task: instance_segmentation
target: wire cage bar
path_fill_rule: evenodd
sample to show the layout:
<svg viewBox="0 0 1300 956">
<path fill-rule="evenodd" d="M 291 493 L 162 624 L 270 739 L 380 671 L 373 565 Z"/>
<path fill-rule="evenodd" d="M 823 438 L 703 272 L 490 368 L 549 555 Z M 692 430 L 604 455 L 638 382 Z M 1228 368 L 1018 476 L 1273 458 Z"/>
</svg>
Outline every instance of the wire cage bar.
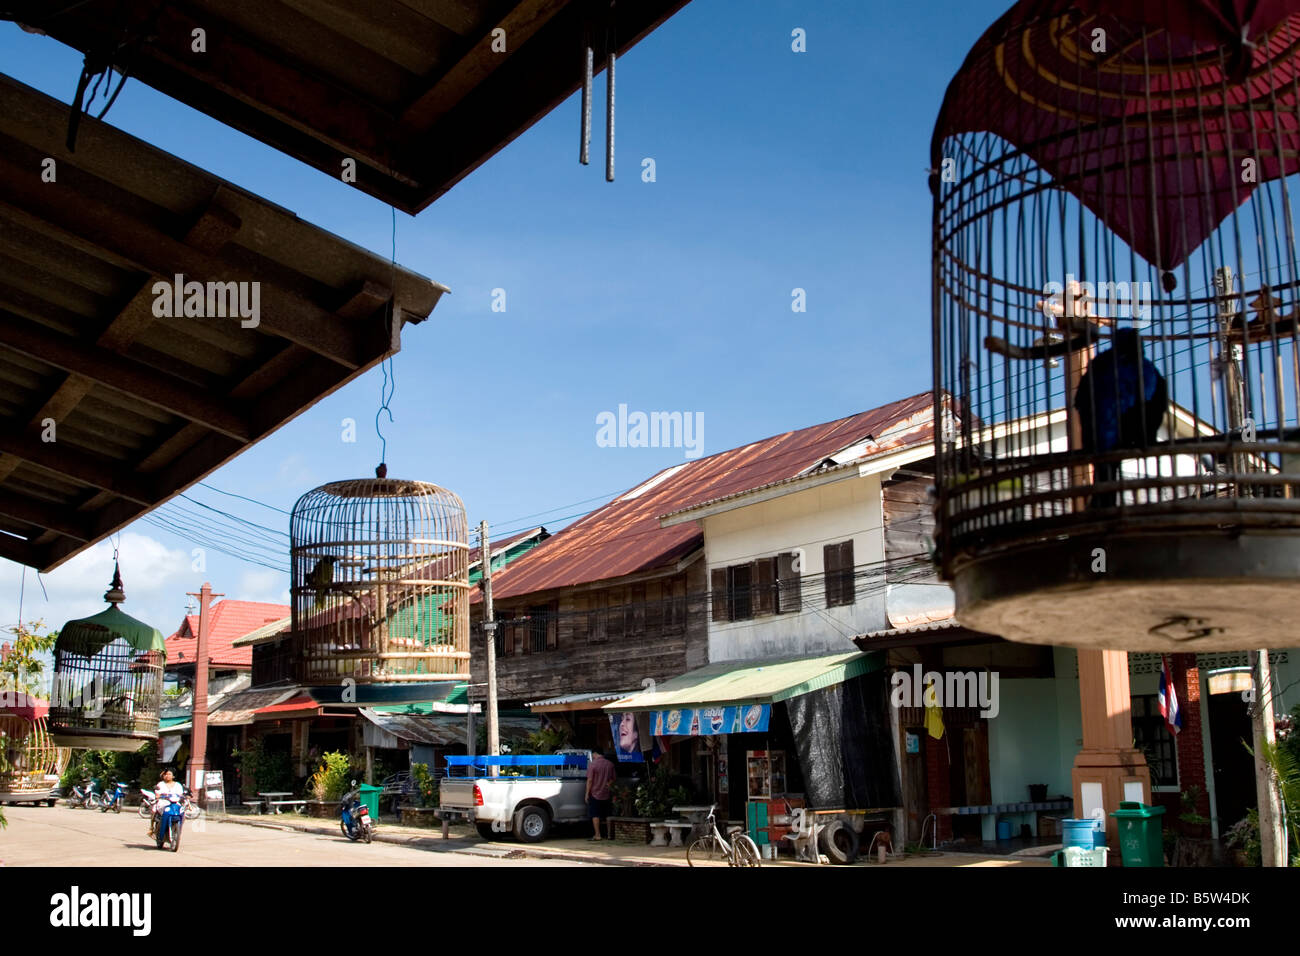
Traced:
<svg viewBox="0 0 1300 956">
<path fill-rule="evenodd" d="M 31 713 L 22 714 L 0 707 L 0 800 L 13 801 L 47 797 L 58 782 L 70 759 L 71 749 L 56 746 L 49 730 L 46 702 L 29 699 L 40 708 L 39 716 Z"/>
<path fill-rule="evenodd" d="M 932 140 L 934 390 L 945 419 L 936 432 L 937 549 L 942 575 L 955 583 L 958 615 L 967 625 L 1022 641 L 1150 650 L 1282 646 L 1300 633 L 1288 606 L 1300 573 L 1300 272 L 1292 200 L 1300 165 L 1300 3 L 1280 3 L 1229 24 L 1198 3 L 1025 2 L 1013 6 L 977 43 L 949 88 Z"/>
<path fill-rule="evenodd" d="M 300 683 L 334 683 L 347 678 L 362 682 L 424 681 L 465 678 L 469 673 L 469 557 L 468 530 L 464 506 L 457 495 L 430 483 L 384 478 L 331 482 L 300 497 L 291 514 L 292 594 L 292 655 Z"/>
<path fill-rule="evenodd" d="M 54 672 L 49 717 L 54 743 L 65 747 L 133 751 L 158 737 L 166 647 L 160 631 L 124 613 L 118 605 L 125 600 L 120 574 L 116 569 L 113 582 L 105 597 L 110 607 L 92 617 L 68 622 L 61 628 L 54 652 Z"/>
</svg>

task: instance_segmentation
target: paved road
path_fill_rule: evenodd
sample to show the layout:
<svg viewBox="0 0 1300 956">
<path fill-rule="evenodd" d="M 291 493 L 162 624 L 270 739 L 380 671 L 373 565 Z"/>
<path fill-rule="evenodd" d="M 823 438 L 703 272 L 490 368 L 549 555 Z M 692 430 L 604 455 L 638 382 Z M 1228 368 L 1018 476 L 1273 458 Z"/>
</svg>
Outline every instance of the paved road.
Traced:
<svg viewBox="0 0 1300 956">
<path fill-rule="evenodd" d="M 244 866 L 591 866 L 583 863 L 553 860 L 519 859 L 413 848 L 383 843 L 352 844 L 338 833 L 328 836 L 233 824 L 187 821 L 178 853 L 158 850 L 147 834 L 147 824 L 132 808 L 119 814 L 59 807 L 5 807 L 9 828 L 0 831 L 0 864 L 7 866 L 101 866 L 105 867 Z"/>
</svg>

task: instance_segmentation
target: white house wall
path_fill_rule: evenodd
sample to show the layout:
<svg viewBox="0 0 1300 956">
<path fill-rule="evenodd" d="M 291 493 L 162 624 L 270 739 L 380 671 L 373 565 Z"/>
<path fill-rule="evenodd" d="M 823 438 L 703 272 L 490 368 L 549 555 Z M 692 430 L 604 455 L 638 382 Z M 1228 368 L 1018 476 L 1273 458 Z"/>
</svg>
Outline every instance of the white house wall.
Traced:
<svg viewBox="0 0 1300 956">
<path fill-rule="evenodd" d="M 856 651 L 852 636 L 886 626 L 883 568 L 880 581 L 856 579 L 857 594 L 854 605 L 825 608 L 823 546 L 852 538 L 855 566 L 883 562 L 884 548 L 880 477 L 854 477 L 703 518 L 706 562 L 710 571 L 802 548 L 804 554 L 802 612 L 774 614 L 740 622 L 709 622 L 709 661 L 780 657 Z"/>
</svg>

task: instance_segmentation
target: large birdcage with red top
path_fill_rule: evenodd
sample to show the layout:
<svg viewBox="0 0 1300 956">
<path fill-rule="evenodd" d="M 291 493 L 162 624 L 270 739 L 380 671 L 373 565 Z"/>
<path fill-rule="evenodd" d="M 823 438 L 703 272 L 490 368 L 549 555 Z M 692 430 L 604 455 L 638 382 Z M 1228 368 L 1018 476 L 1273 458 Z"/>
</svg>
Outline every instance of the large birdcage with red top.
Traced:
<svg viewBox="0 0 1300 956">
<path fill-rule="evenodd" d="M 1300 637 L 1293 609 L 1300 577 L 1300 263 L 1294 202 L 1300 165 L 1300 3 L 1023 1 L 998 20 L 975 45 L 948 89 L 932 140 L 934 397 L 945 416 L 936 436 L 937 546 L 942 572 L 955 585 L 958 617 L 969 626 L 1021 641 L 1142 650 L 1283 647 Z"/>
<path fill-rule="evenodd" d="M 427 681 L 464 678 L 469 672 L 469 635 L 468 530 L 463 502 L 453 492 L 425 482 L 378 477 L 329 483 L 304 494 L 294 506 L 291 519 L 292 628 L 291 643 L 295 671 L 300 682 L 317 685 L 349 679 L 364 683 Z"/>
</svg>

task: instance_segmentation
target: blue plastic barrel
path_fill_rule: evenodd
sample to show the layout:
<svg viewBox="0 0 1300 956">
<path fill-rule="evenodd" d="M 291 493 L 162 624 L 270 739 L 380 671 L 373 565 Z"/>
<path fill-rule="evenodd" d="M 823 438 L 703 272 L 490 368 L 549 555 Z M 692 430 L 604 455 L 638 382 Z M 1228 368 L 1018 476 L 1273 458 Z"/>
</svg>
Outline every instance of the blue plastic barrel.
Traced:
<svg viewBox="0 0 1300 956">
<path fill-rule="evenodd" d="M 1011 839 L 1012 833 L 1012 825 L 1010 821 L 1002 820 L 997 822 L 996 827 L 996 836 L 998 840 L 1006 840 Z"/>
<path fill-rule="evenodd" d="M 1064 848 L 1073 846 L 1091 850 L 1097 843 L 1095 839 L 1095 821 L 1090 819 L 1062 819 L 1062 840 Z"/>
</svg>

